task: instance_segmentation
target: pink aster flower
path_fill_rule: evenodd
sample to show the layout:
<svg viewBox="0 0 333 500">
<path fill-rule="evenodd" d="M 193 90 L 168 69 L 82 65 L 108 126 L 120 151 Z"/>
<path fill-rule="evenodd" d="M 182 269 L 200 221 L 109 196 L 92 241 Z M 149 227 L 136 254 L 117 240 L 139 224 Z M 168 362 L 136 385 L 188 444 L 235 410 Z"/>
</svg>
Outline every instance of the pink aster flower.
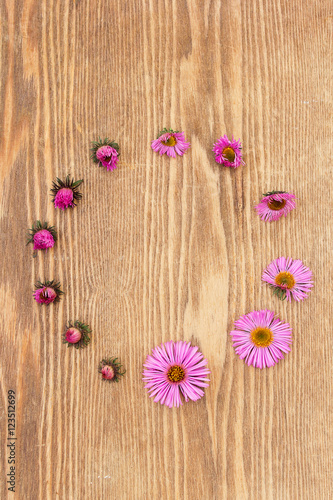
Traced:
<svg viewBox="0 0 333 500">
<path fill-rule="evenodd" d="M 148 355 L 144 365 L 143 378 L 147 383 L 145 386 L 150 394 L 150 397 L 155 397 L 154 401 L 164 404 L 170 408 L 174 406 L 178 407 L 183 404 L 181 400 L 180 393 L 184 396 L 186 402 L 190 399 L 194 401 L 198 400 L 204 396 L 203 387 L 208 387 L 209 379 L 206 378 L 210 372 L 206 367 L 207 361 L 197 347 L 182 341 L 175 342 L 170 341 L 152 350 L 152 356 Z"/>
<path fill-rule="evenodd" d="M 59 190 L 55 196 L 54 203 L 55 207 L 58 208 L 58 207 L 64 210 L 65 208 L 72 207 L 74 206 L 73 199 L 73 191 L 69 188 L 63 188 Z"/>
<path fill-rule="evenodd" d="M 53 279 L 52 281 L 47 281 L 44 283 L 38 281 L 35 286 L 36 289 L 33 294 L 35 299 L 37 303 L 49 305 L 50 303 L 59 301 L 60 297 L 63 293 L 60 288 L 60 283 L 55 283 Z"/>
<path fill-rule="evenodd" d="M 235 323 L 236 330 L 230 332 L 236 352 L 241 359 L 245 359 L 245 363 L 250 366 L 259 367 L 260 369 L 273 366 L 281 359 L 283 359 L 283 353 L 289 352 L 292 341 L 291 335 L 292 330 L 289 324 L 281 321 L 276 317 L 274 312 L 267 310 L 254 311 L 246 315 L 241 316 Z"/>
<path fill-rule="evenodd" d="M 112 380 L 114 377 L 114 369 L 111 367 L 113 366 L 104 366 L 101 370 L 102 377 L 103 379 Z"/>
<path fill-rule="evenodd" d="M 167 156 L 176 158 L 176 154 L 182 156 L 190 147 L 190 143 L 186 142 L 183 132 L 173 131 L 172 129 L 168 129 L 164 128 L 159 134 L 157 139 L 152 141 L 151 147 L 154 151 L 159 152 L 160 155 L 167 154 Z"/>
<path fill-rule="evenodd" d="M 37 232 L 36 232 L 33 238 L 34 242 L 34 250 L 48 249 L 54 246 L 54 238 L 52 234 L 49 230 L 43 229 Z"/>
<path fill-rule="evenodd" d="M 262 280 L 270 284 L 270 285 L 274 290 L 274 294 L 278 296 L 279 299 L 283 300 L 287 298 L 291 303 L 291 296 L 298 302 L 307 298 L 313 284 L 312 278 L 313 276 L 311 270 L 303 264 L 301 260 L 293 260 L 290 258 L 281 257 L 272 261 L 265 270 L 262 276 Z"/>
<path fill-rule="evenodd" d="M 273 191 L 267 193 L 262 196 L 264 196 L 258 205 L 255 206 L 255 208 L 262 220 L 271 222 L 277 220 L 284 215 L 285 216 L 292 210 L 296 207 L 294 194 L 281 191 Z"/>
<path fill-rule="evenodd" d="M 99 364 L 98 372 L 101 373 L 103 380 L 111 382 L 117 382 L 120 380 L 120 376 L 123 376 L 126 372 L 126 370 L 122 370 L 122 365 L 118 362 L 118 358 L 104 358 Z"/>
<path fill-rule="evenodd" d="M 70 207 L 76 206 L 75 201 L 82 198 L 82 194 L 78 190 L 79 186 L 82 184 L 83 180 L 74 181 L 74 179 L 71 180 L 68 174 L 64 182 L 57 177 L 56 182 L 53 182 L 53 186 L 51 190 L 55 207 L 64 210 Z"/>
<path fill-rule="evenodd" d="M 118 154 L 116 150 L 110 146 L 103 146 L 98 149 L 96 153 L 96 157 L 102 165 L 103 166 L 107 168 L 107 170 L 112 170 L 116 169 L 118 160 Z"/>
<path fill-rule="evenodd" d="M 74 324 L 71 321 L 66 328 L 66 330 L 63 335 L 63 343 L 66 343 L 68 347 L 72 346 L 77 349 L 85 347 L 89 344 L 90 340 L 90 336 L 91 330 L 89 326 L 79 321 L 75 321 Z"/>
<path fill-rule="evenodd" d="M 119 145 L 113 141 L 109 141 L 106 137 L 103 142 L 99 137 L 99 142 L 93 142 L 92 153 L 91 157 L 93 161 L 101 166 L 106 167 L 108 171 L 116 169 L 119 158 Z"/>
<path fill-rule="evenodd" d="M 27 244 L 32 243 L 34 244 L 34 251 L 41 250 L 46 250 L 49 248 L 53 247 L 55 242 L 57 238 L 57 234 L 55 228 L 52 226 L 48 226 L 48 223 L 46 222 L 42 224 L 40 221 L 36 221 L 36 226 L 33 225 L 29 231 Z"/>
<path fill-rule="evenodd" d="M 72 327 L 66 331 L 65 337 L 67 342 L 71 344 L 75 344 L 79 342 L 81 340 L 82 336 L 81 332 L 77 329 Z"/>
<path fill-rule="evenodd" d="M 237 142 L 232 135 L 232 141 L 228 139 L 227 135 L 223 135 L 225 136 L 219 138 L 219 140 L 215 143 L 213 147 L 213 151 L 215 154 L 215 158 L 216 162 L 225 166 L 233 168 L 237 168 L 241 165 L 246 165 L 242 159 L 242 154 L 240 138 Z"/>
</svg>

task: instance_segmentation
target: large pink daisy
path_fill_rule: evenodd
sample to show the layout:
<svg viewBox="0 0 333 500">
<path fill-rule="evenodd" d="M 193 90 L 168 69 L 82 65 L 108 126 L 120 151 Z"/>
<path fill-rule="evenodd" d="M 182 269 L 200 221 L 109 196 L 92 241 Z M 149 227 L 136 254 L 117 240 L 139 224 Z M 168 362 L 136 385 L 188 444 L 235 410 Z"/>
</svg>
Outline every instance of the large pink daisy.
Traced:
<svg viewBox="0 0 333 500">
<path fill-rule="evenodd" d="M 206 378 L 210 372 L 206 367 L 207 361 L 197 347 L 183 341 L 174 342 L 170 341 L 152 350 L 152 355 L 148 355 L 144 366 L 143 379 L 147 382 L 145 386 L 155 402 L 159 402 L 171 408 L 174 406 L 178 407 L 183 404 L 180 395 L 181 393 L 184 397 L 186 402 L 190 399 L 196 401 L 204 396 L 203 387 L 208 387 L 209 379 Z"/>
<path fill-rule="evenodd" d="M 274 366 L 280 359 L 283 359 L 283 353 L 289 352 L 292 341 L 291 335 L 292 330 L 289 324 L 281 321 L 276 317 L 274 312 L 267 310 L 254 311 L 246 315 L 241 316 L 235 323 L 236 330 L 229 332 L 233 339 L 233 344 L 235 351 L 241 359 L 245 359 L 246 364 L 261 368 Z"/>
<path fill-rule="evenodd" d="M 216 162 L 230 168 L 236 168 L 242 165 L 246 165 L 242 159 L 241 143 L 240 140 L 236 141 L 233 136 L 231 142 L 228 138 L 226 134 L 225 136 L 220 137 L 218 141 L 214 144 L 213 149 L 214 154 L 215 152 L 215 158 Z"/>
<path fill-rule="evenodd" d="M 168 129 L 164 128 L 159 134 L 157 139 L 152 142 L 151 146 L 154 151 L 159 152 L 160 155 L 167 154 L 167 156 L 176 158 L 176 154 L 182 156 L 190 147 L 190 143 L 186 142 L 183 132 L 173 131 L 172 129 Z"/>
<path fill-rule="evenodd" d="M 271 222 L 277 220 L 284 215 L 285 216 L 292 210 L 296 207 L 294 194 L 281 191 L 273 191 L 262 195 L 264 196 L 258 205 L 254 206 L 262 220 Z"/>
<path fill-rule="evenodd" d="M 301 260 L 293 260 L 290 258 L 281 257 L 272 261 L 264 271 L 262 276 L 262 280 L 270 284 L 271 287 L 274 288 L 274 294 L 278 296 L 281 300 L 288 299 L 291 303 L 291 296 L 297 301 L 305 300 L 313 285 L 312 278 L 312 273 L 310 269 L 303 264 Z"/>
</svg>

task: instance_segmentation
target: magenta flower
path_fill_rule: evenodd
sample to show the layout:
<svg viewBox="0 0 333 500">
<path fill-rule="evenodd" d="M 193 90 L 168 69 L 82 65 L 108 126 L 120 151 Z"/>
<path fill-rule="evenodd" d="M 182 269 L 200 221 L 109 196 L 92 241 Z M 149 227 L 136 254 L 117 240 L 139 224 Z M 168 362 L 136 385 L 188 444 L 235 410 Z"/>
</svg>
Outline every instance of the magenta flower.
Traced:
<svg viewBox="0 0 333 500">
<path fill-rule="evenodd" d="M 190 143 L 186 142 L 183 132 L 173 131 L 172 129 L 168 129 L 164 128 L 159 134 L 156 140 L 153 140 L 151 146 L 154 151 L 159 152 L 160 155 L 166 154 L 170 157 L 176 158 L 176 154 L 182 156 L 190 147 Z"/>
<path fill-rule="evenodd" d="M 291 351 L 289 346 L 292 342 L 291 336 L 292 330 L 289 324 L 283 322 L 278 318 L 274 316 L 274 312 L 267 310 L 254 311 L 246 315 L 241 316 L 235 323 L 236 330 L 229 332 L 233 339 L 233 345 L 235 348 L 235 352 L 239 355 L 240 359 L 245 359 L 245 363 L 261 369 L 267 367 L 271 367 L 284 357 L 283 354 Z"/>
<path fill-rule="evenodd" d="M 285 216 L 292 210 L 296 207 L 294 194 L 281 191 L 274 191 L 266 193 L 262 196 L 264 196 L 258 205 L 254 206 L 262 220 L 271 222 L 277 220 L 284 215 Z"/>
<path fill-rule="evenodd" d="M 56 208 L 60 207 L 63 211 L 66 208 L 70 207 L 74 207 L 73 198 L 73 191 L 69 188 L 61 188 L 57 193 L 54 200 L 54 204 Z"/>
<path fill-rule="evenodd" d="M 92 153 L 91 157 L 93 161 L 101 166 L 106 167 L 108 171 L 116 169 L 119 158 L 119 145 L 113 141 L 109 141 L 106 137 L 103 142 L 99 137 L 99 142 L 92 142 L 93 147 L 91 148 Z"/>
<path fill-rule="evenodd" d="M 72 327 L 66 331 L 65 337 L 67 342 L 71 344 L 76 344 L 81 340 L 82 336 L 81 332 L 77 329 Z"/>
<path fill-rule="evenodd" d="M 198 351 L 198 347 L 182 341 L 175 342 L 170 341 L 152 350 L 152 356 L 148 355 L 144 365 L 143 378 L 147 383 L 145 386 L 150 394 L 150 397 L 155 397 L 154 401 L 164 404 L 170 408 L 174 406 L 178 407 L 183 404 L 180 395 L 181 393 L 184 397 L 186 402 L 190 399 L 194 401 L 198 400 L 204 396 L 203 387 L 208 387 L 209 379 L 206 378 L 210 371 L 206 368 L 207 360 L 203 358 L 202 353 Z"/>
<path fill-rule="evenodd" d="M 215 154 L 215 161 L 218 163 L 231 168 L 237 168 L 241 165 L 246 165 L 242 159 L 242 153 L 240 139 L 236 141 L 233 136 L 231 142 L 228 138 L 226 134 L 225 136 L 219 138 L 219 140 L 215 143 L 213 147 L 213 151 Z"/>
<path fill-rule="evenodd" d="M 34 244 L 34 251 L 41 250 L 46 250 L 49 248 L 53 247 L 55 242 L 57 238 L 57 232 L 53 226 L 48 226 L 47 222 L 42 224 L 39 220 L 36 222 L 36 226 L 32 225 L 32 229 L 29 230 L 28 239 L 27 244 L 32 243 Z"/>
<path fill-rule="evenodd" d="M 47 281 L 44 283 L 38 281 L 35 285 L 36 290 L 33 293 L 35 299 L 37 303 L 49 305 L 50 303 L 59 301 L 60 297 L 63 293 L 60 288 L 60 283 L 55 283 L 53 279 L 52 281 Z"/>
<path fill-rule="evenodd" d="M 281 257 L 272 261 L 265 270 L 262 276 L 262 280 L 270 284 L 278 298 L 282 300 L 286 299 L 291 302 L 291 296 L 297 301 L 301 301 L 307 298 L 313 284 L 312 278 L 313 276 L 311 270 L 303 264 L 301 260 L 293 260 L 290 258 Z"/>
<path fill-rule="evenodd" d="M 124 375 L 127 371 L 121 371 L 122 365 L 118 362 L 118 358 L 106 358 L 101 361 L 99 365 L 98 371 L 102 374 L 102 379 L 105 380 L 115 382 L 119 382 L 119 377 Z"/>
<path fill-rule="evenodd" d="M 89 334 L 92 332 L 89 326 L 79 321 L 75 321 L 74 324 L 70 321 L 69 324 L 66 328 L 66 330 L 63 335 L 63 343 L 66 343 L 68 347 L 73 346 L 77 349 L 85 347 L 89 344 L 90 340 Z"/>
<path fill-rule="evenodd" d="M 48 249 L 49 248 L 53 247 L 55 242 L 52 233 L 48 230 L 44 229 L 35 233 L 34 238 L 33 236 L 34 244 L 34 250 Z"/>
<path fill-rule="evenodd" d="M 111 380 L 114 379 L 115 373 L 113 367 L 111 366 L 105 365 L 101 370 L 102 378 L 107 380 Z"/>
<path fill-rule="evenodd" d="M 74 181 L 74 179 L 70 180 L 70 176 L 68 174 L 64 182 L 60 179 L 56 178 L 57 182 L 53 182 L 53 186 L 51 192 L 53 197 L 52 201 L 54 202 L 55 208 L 59 208 L 63 210 L 67 208 L 76 206 L 75 201 L 82 198 L 82 194 L 78 190 L 79 186 L 82 184 L 83 180 Z"/>
</svg>

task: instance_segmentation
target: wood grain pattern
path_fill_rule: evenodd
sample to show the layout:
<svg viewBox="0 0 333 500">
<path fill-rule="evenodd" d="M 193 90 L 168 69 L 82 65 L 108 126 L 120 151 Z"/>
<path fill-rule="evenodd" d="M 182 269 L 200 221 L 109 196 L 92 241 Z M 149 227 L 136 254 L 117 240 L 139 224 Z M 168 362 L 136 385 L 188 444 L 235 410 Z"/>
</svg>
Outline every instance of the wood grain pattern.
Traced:
<svg viewBox="0 0 333 500">
<path fill-rule="evenodd" d="M 332 499 L 332 358 L 331 351 L 332 279 L 332 123 L 331 106 L 332 14 L 329 0 L 177 0 L 1 0 L 1 163 L 0 245 L 2 260 L 0 289 L 1 351 L 1 498 L 40 499 L 199 500 L 242 499 Z M 141 379 L 142 364 L 153 346 L 170 339 L 195 341 L 209 361 L 211 384 L 204 399 L 173 411 L 154 403 L 145 393 Z M 292 352 L 274 368 L 261 371 L 245 366 L 234 353 L 228 333 L 238 315 L 260 308 L 271 308 L 291 323 L 294 331 Z M 261 282 L 262 269 L 274 258 L 283 255 L 301 258 L 315 273 L 315 286 L 310 298 L 302 304 L 281 304 Z M 269 225 L 260 221 L 253 208 L 262 193 L 274 189 L 294 190 L 298 197 L 298 208 L 288 218 Z M 75 210 L 63 213 L 53 207 L 48 194 L 53 178 L 69 173 L 84 180 L 83 199 Z M 17 494 L 8 493 L 5 481 L 7 470 L 7 391 L 13 388 L 17 395 Z M 153 153 L 148 144 L 164 126 L 183 130 L 193 146 L 183 159 L 169 160 Z M 213 161 L 212 144 L 224 133 L 241 137 L 246 166 L 235 171 L 221 168 Z M 47 220 L 57 226 L 60 238 L 53 250 L 32 259 L 32 247 L 25 247 L 25 232 L 35 219 Z M 89 143 L 100 135 L 119 141 L 122 155 L 118 170 L 110 173 L 89 161 Z M 61 335 L 68 319 L 81 319 L 93 327 L 93 343 L 80 353 L 63 347 Z M 59 278 L 66 295 L 59 305 L 43 309 L 31 299 L 35 280 Z M 100 358 L 118 354 L 128 372 L 118 386 L 103 385 L 96 371 Z"/>
</svg>

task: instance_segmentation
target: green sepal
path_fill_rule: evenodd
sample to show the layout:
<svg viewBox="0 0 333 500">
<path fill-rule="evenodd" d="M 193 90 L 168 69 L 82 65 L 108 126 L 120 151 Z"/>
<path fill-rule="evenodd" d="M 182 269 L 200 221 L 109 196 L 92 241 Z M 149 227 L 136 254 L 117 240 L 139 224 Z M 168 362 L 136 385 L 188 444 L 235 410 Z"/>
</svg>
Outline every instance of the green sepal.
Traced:
<svg viewBox="0 0 333 500">
<path fill-rule="evenodd" d="M 273 191 L 263 194 L 264 197 L 270 196 L 276 194 L 284 194 L 287 192 L 283 191 Z"/>
<path fill-rule="evenodd" d="M 277 296 L 278 299 L 282 301 L 284 301 L 286 298 L 286 289 L 281 288 L 277 287 L 273 286 L 275 285 L 270 285 L 270 286 L 273 290 L 273 295 Z"/>
<path fill-rule="evenodd" d="M 179 131 L 175 131 L 171 129 L 168 129 L 164 127 L 162 131 L 160 131 L 157 137 L 158 138 L 166 133 L 170 133 L 171 134 L 175 133 L 179 133 Z"/>
</svg>

